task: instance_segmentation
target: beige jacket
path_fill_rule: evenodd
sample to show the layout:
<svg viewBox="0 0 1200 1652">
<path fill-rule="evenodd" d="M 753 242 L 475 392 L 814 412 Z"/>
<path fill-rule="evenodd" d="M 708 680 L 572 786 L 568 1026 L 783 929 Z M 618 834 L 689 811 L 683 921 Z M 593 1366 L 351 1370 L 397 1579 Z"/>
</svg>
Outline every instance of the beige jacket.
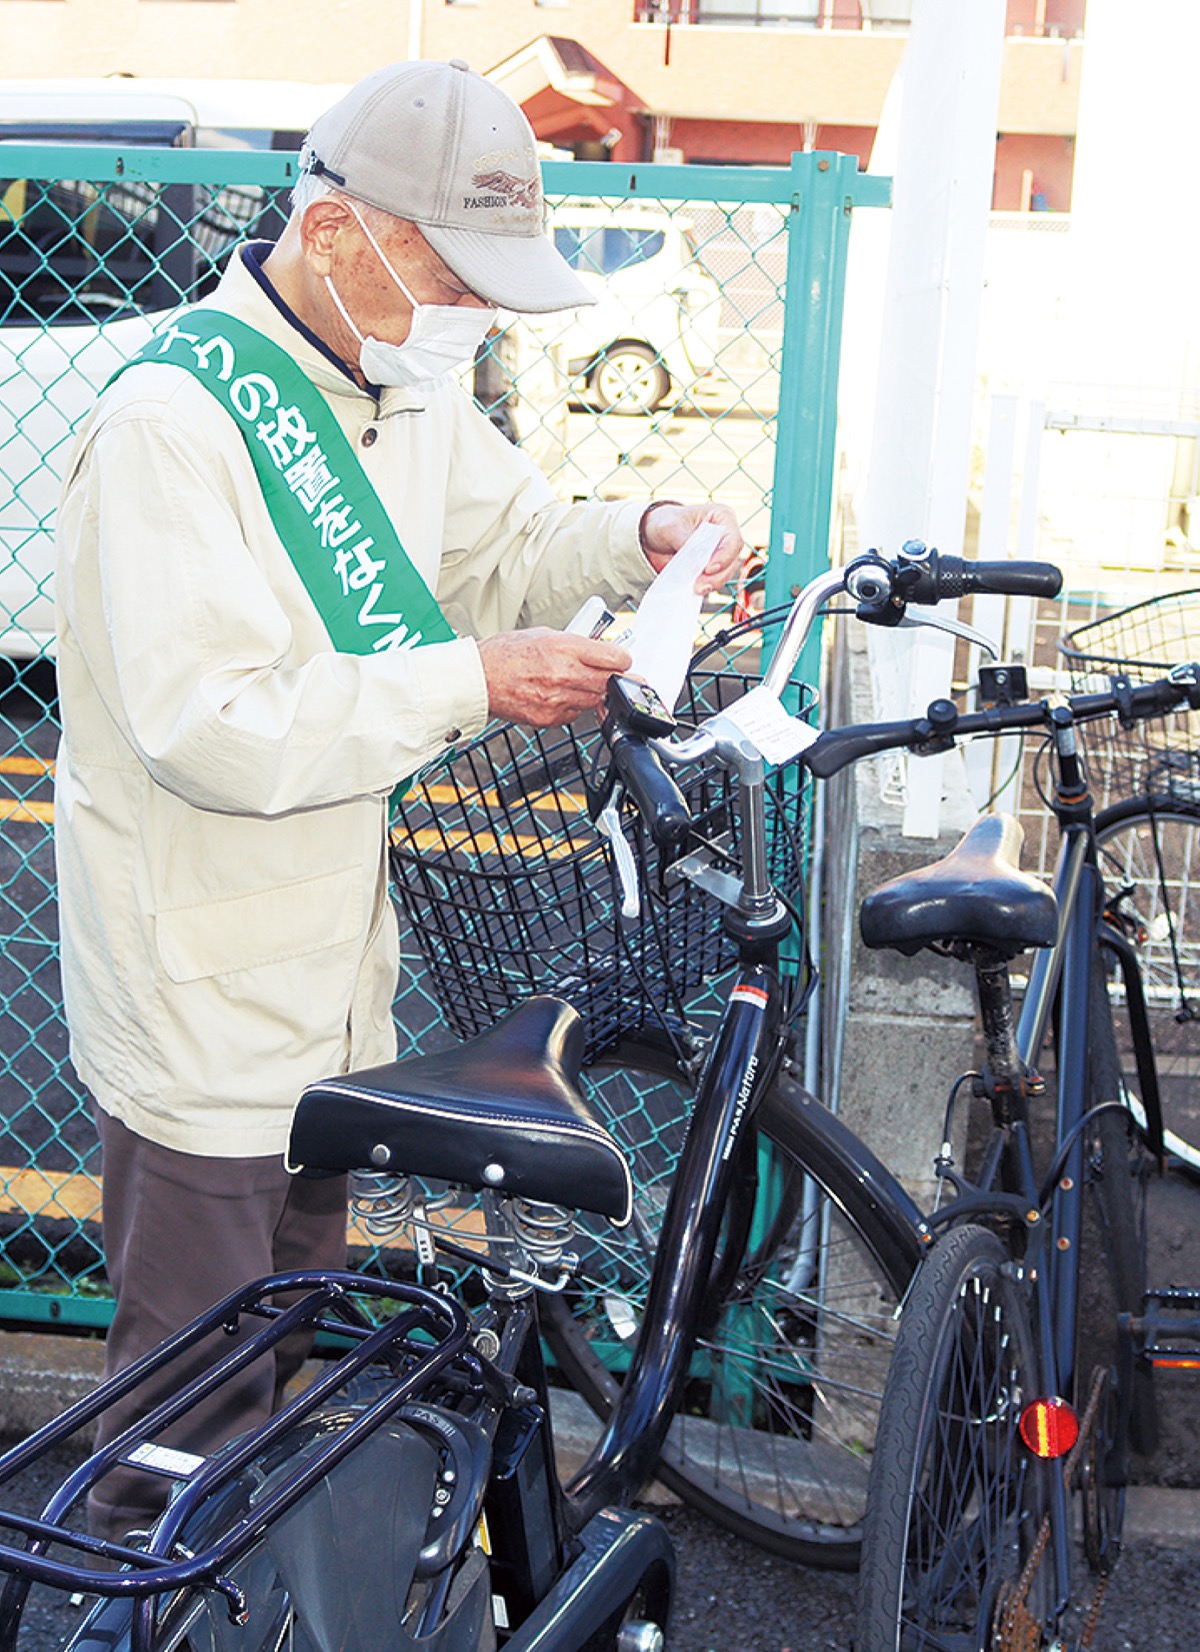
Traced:
<svg viewBox="0 0 1200 1652">
<path fill-rule="evenodd" d="M 527 458 L 505 440 L 450 379 L 420 393 L 386 389 L 380 402 L 354 386 L 280 312 L 237 257 L 212 300 L 285 345 L 332 407 L 415 562 L 462 640 L 368 657 L 337 654 L 269 519 L 241 433 L 210 392 L 180 367 L 138 364 L 103 394 L 76 439 L 58 519 L 58 668 L 63 730 L 56 780 L 56 830 L 65 1000 L 75 1067 L 102 1107 L 142 1135 L 175 1149 L 218 1156 L 272 1155 L 284 1150 L 292 1107 L 308 1081 L 393 1057 L 397 943 L 385 872 L 385 800 L 398 779 L 486 723 L 486 687 L 474 637 L 532 624 L 563 624 L 593 590 L 620 601 L 643 590 L 651 572 L 638 547 L 639 504 L 560 504 Z"/>
</svg>

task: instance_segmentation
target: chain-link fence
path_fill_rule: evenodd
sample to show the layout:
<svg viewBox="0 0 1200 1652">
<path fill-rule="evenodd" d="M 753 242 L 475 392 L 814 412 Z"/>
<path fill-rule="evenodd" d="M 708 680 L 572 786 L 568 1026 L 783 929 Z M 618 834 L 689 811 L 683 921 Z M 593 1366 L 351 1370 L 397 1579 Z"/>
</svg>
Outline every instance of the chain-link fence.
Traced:
<svg viewBox="0 0 1200 1652">
<path fill-rule="evenodd" d="M 0 668 L 0 886 L 5 936 L 0 1024 L 0 1320 L 102 1326 L 108 1317 L 99 1246 L 98 1156 L 86 1098 L 69 1064 L 58 973 L 53 842 L 53 769 L 58 730 L 53 667 L 54 511 L 74 428 L 112 372 L 178 304 L 209 293 L 235 240 L 279 233 L 297 161 L 290 154 L 5 144 L 0 165 Z M 475 396 L 510 438 L 530 448 L 562 497 L 721 498 L 738 508 L 754 551 L 738 601 L 783 594 L 825 560 L 829 528 L 842 282 L 851 206 L 886 204 L 886 182 L 858 177 L 852 158 L 804 154 L 783 171 L 547 164 L 550 229 L 562 253 L 596 287 L 600 302 L 585 311 L 512 323 L 492 337 L 473 374 Z M 412 944 L 405 949 L 398 1011 L 402 1052 L 431 1049 L 449 1037 Z"/>
</svg>

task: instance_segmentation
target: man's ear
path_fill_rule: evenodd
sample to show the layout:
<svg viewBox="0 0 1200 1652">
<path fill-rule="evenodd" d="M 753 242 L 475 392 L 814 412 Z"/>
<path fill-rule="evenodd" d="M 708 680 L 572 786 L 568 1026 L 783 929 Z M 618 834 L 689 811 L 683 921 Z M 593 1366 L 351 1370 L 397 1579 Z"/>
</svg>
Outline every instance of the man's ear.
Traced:
<svg viewBox="0 0 1200 1652">
<path fill-rule="evenodd" d="M 320 197 L 305 208 L 300 221 L 300 238 L 306 261 L 317 276 L 322 278 L 330 272 L 332 266 L 333 246 L 339 232 L 352 221 L 353 215 L 344 202 L 333 196 Z"/>
</svg>

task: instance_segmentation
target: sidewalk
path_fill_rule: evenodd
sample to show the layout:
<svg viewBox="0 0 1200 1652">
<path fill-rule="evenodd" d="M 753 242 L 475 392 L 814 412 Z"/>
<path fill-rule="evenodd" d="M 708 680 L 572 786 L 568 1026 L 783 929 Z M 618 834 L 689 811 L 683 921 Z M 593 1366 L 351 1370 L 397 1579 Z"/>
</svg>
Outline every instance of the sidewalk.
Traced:
<svg viewBox="0 0 1200 1652">
<path fill-rule="evenodd" d="M 100 1380 L 104 1346 L 99 1340 L 32 1332 L 0 1332 L 0 1440 L 10 1442 L 24 1437 L 84 1395 Z M 1127 1542 L 1142 1541 L 1168 1546 L 1200 1545 L 1200 1490 L 1136 1485 L 1128 1493 L 1124 1533 Z M 553 1411 L 561 1472 L 570 1473 L 581 1464 L 598 1432 L 597 1423 L 582 1400 L 571 1392 L 555 1391 Z M 649 1501 L 676 1501 L 663 1487 L 652 1487 Z"/>
</svg>

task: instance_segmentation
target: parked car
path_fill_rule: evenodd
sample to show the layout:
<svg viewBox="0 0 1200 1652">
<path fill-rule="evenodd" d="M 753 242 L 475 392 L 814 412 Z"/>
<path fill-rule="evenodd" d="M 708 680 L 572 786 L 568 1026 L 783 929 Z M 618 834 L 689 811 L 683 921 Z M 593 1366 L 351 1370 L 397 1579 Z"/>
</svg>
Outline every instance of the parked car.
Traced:
<svg viewBox="0 0 1200 1652">
<path fill-rule="evenodd" d="M 576 311 L 525 322 L 543 344 L 551 347 L 564 363 L 576 394 L 599 411 L 623 414 L 652 413 L 671 396 L 690 392 L 715 369 L 722 292 L 700 261 L 693 225 L 686 216 L 656 207 L 568 201 L 551 209 L 550 228 L 556 247 L 597 296 L 597 304 Z"/>
</svg>

